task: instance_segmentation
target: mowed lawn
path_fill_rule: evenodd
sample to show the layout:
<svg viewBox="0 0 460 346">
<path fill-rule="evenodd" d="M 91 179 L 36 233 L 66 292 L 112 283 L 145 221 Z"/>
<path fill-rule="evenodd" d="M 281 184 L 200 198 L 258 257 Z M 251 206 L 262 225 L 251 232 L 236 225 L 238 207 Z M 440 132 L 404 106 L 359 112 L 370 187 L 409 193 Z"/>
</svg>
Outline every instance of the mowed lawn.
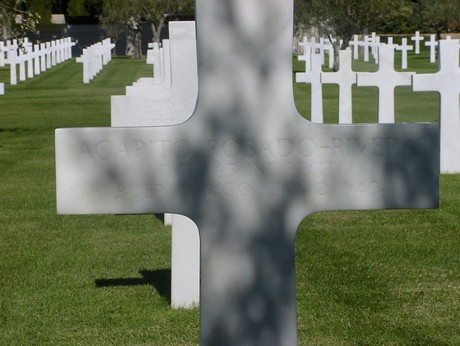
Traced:
<svg viewBox="0 0 460 346">
<path fill-rule="evenodd" d="M 169 306 L 171 229 L 162 225 L 161 216 L 143 215 L 60 216 L 56 214 L 55 190 L 54 129 L 63 127 L 110 126 L 110 95 L 124 94 L 124 87 L 140 77 L 151 74 L 151 64 L 124 58 L 115 58 L 89 86 L 82 83 L 82 66 L 71 60 L 29 81 L 10 87 L 8 69 L 0 69 L 0 82 L 6 82 L 6 95 L 0 97 L 0 345 L 195 345 L 199 343 L 199 310 L 171 310 Z M 460 345 L 460 175 L 443 175 L 441 179 L 441 207 L 435 210 L 335 212 L 319 213 L 305 219 L 298 230 L 296 251 L 298 330 L 299 345 Z M 435 93 L 413 93 L 409 86 L 396 89 L 396 121 L 439 121 L 439 96 Z M 377 89 L 354 87 L 354 122 L 377 122 Z M 324 86 L 325 122 L 337 123 L 337 86 Z M 294 92 L 299 111 L 309 119 L 309 85 L 294 84 Z M 425 51 L 423 56 L 410 55 L 409 68 L 423 73 L 436 71 Z M 361 71 L 375 71 L 375 64 L 358 62 L 354 67 Z M 294 71 L 302 71 L 302 64 L 294 60 Z"/>
</svg>

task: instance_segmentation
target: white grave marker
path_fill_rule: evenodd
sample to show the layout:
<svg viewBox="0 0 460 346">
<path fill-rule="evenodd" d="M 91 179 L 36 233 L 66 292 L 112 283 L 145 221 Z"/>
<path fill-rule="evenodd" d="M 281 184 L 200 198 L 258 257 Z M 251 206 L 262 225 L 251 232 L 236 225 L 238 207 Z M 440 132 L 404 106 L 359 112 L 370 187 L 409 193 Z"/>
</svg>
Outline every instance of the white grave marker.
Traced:
<svg viewBox="0 0 460 346">
<path fill-rule="evenodd" d="M 411 40 L 415 42 L 415 54 L 420 54 L 420 42 L 424 40 L 424 37 L 422 36 L 420 36 L 420 32 L 418 31 L 416 31 L 415 36 L 413 36 L 412 35 Z"/>
<path fill-rule="evenodd" d="M 430 34 L 430 41 L 426 42 L 425 41 L 425 46 L 429 47 L 430 49 L 430 63 L 435 63 L 436 61 L 436 47 L 438 46 L 438 42 L 436 40 L 436 35 L 432 34 L 431 36 Z"/>
<path fill-rule="evenodd" d="M 3 41 L 0 41 L 0 67 L 4 67 L 5 65 L 5 57 L 6 49 L 5 45 Z"/>
<path fill-rule="evenodd" d="M 360 45 L 364 48 L 363 49 L 364 62 L 369 62 L 369 38 L 366 34 L 365 36 L 364 34 L 363 41 Z"/>
<path fill-rule="evenodd" d="M 117 128 L 61 129 L 56 131 L 57 203 L 59 213 L 135 213 L 174 212 L 191 217 L 199 227 L 201 248 L 200 321 L 200 345 L 296 345 L 295 236 L 300 222 L 312 212 L 324 210 L 436 207 L 438 203 L 438 126 L 428 124 L 368 125 L 332 125 L 314 124 L 303 119 L 296 110 L 292 93 L 292 40 L 293 0 L 214 0 L 197 0 L 197 45 L 199 64 L 199 98 L 193 116 L 185 123 L 176 126 L 145 128 Z M 164 175 L 164 166 L 173 169 L 174 174 Z"/>
<path fill-rule="evenodd" d="M 362 42 L 358 40 L 358 35 L 353 35 L 353 40 L 350 41 L 349 44 L 353 49 L 353 58 L 354 60 L 358 60 L 359 56 L 359 47 Z"/>
<path fill-rule="evenodd" d="M 409 72 L 398 72 L 394 70 L 394 46 L 381 45 L 379 49 L 380 62 L 378 71 L 374 73 L 366 73 L 368 72 L 357 73 L 357 86 L 375 86 L 379 89 L 378 104 L 378 122 L 383 124 L 386 123 L 394 123 L 395 119 L 394 112 L 394 91 L 396 86 L 406 86 L 411 85 L 411 76 L 415 73 Z"/>
<path fill-rule="evenodd" d="M 460 173 L 460 110 L 459 105 L 460 83 L 459 50 L 460 40 L 440 40 L 440 67 L 439 72 L 432 74 L 419 74 L 413 76 L 413 91 L 436 91 L 440 93 L 441 106 L 440 111 L 441 141 L 441 173 Z"/>
<path fill-rule="evenodd" d="M 408 65 L 408 51 L 413 50 L 413 46 L 411 46 L 407 45 L 407 38 L 402 38 L 401 43 L 401 45 L 396 46 L 396 50 L 401 51 L 401 55 L 402 59 L 401 66 L 402 69 L 407 69 Z"/>
<path fill-rule="evenodd" d="M 0 83 L 0 95 L 4 95 L 5 93 L 5 88 L 4 83 Z"/>
<path fill-rule="evenodd" d="M 348 49 L 339 51 L 339 55 L 340 67 L 338 72 L 321 73 L 321 79 L 322 83 L 331 84 L 339 84 L 339 124 L 352 124 L 352 86 L 357 82 L 357 74 L 352 69 L 351 51 Z"/>
</svg>

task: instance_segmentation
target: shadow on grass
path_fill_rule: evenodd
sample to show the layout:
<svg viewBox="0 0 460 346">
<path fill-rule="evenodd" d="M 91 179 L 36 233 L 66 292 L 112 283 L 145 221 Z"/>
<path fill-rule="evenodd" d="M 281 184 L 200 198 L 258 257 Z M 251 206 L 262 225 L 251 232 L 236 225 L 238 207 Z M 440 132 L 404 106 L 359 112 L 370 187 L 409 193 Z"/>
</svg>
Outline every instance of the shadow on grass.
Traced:
<svg viewBox="0 0 460 346">
<path fill-rule="evenodd" d="M 121 278 L 99 279 L 95 280 L 96 287 L 100 288 L 109 287 L 126 286 L 130 286 L 151 285 L 158 293 L 161 297 L 167 300 L 170 305 L 171 301 L 171 270 L 167 269 L 149 270 L 142 269 L 138 271 L 142 277 L 138 278 Z"/>
</svg>

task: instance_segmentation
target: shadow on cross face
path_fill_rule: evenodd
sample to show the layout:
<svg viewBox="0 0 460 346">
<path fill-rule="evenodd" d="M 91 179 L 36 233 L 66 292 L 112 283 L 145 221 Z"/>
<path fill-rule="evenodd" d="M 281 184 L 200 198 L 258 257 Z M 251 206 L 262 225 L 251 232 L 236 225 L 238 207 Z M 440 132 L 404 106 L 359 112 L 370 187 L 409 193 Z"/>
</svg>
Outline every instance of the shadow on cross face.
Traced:
<svg viewBox="0 0 460 346">
<path fill-rule="evenodd" d="M 327 210 L 432 207 L 437 206 L 438 150 L 437 128 L 429 125 L 381 125 L 345 126 L 312 124 L 304 120 L 295 109 L 292 90 L 291 42 L 293 17 L 292 0 L 197 0 L 197 38 L 199 94 L 194 114 L 187 122 L 177 126 L 152 128 L 95 130 L 75 136 L 79 161 L 73 168 L 95 177 L 77 192 L 88 196 L 79 212 L 104 213 L 108 212 L 139 213 L 169 212 L 187 215 L 197 224 L 200 235 L 201 259 L 201 343 L 205 345 L 239 345 L 244 344 L 287 345 L 296 344 L 296 321 L 294 247 L 296 230 L 303 218 L 315 211 Z M 57 152 L 58 162 L 67 158 Z"/>
</svg>

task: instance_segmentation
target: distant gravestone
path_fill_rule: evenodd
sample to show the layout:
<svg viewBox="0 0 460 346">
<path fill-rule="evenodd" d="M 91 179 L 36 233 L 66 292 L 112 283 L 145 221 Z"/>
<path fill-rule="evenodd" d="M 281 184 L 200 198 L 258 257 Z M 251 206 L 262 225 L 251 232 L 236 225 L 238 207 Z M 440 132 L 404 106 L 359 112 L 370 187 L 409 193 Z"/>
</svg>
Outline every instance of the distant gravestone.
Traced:
<svg viewBox="0 0 460 346">
<path fill-rule="evenodd" d="M 359 47 L 362 42 L 358 40 L 358 35 L 354 34 L 356 35 L 353 35 L 353 40 L 350 41 L 349 44 L 353 49 L 353 60 L 358 60 L 359 56 Z"/>
<path fill-rule="evenodd" d="M 430 49 L 430 63 L 435 63 L 436 61 L 436 47 L 438 46 L 438 42 L 436 40 L 436 35 L 432 34 L 431 36 L 430 34 L 430 41 L 426 42 L 425 41 L 425 46 L 429 47 Z"/>
<path fill-rule="evenodd" d="M 394 123 L 395 119 L 394 112 L 394 91 L 397 86 L 411 86 L 411 76 L 415 73 L 409 72 L 398 72 L 394 70 L 394 46 L 381 45 L 379 49 L 380 62 L 378 71 L 374 73 L 362 72 L 357 74 L 357 86 L 374 86 L 379 89 L 378 104 L 378 123 Z"/>
<path fill-rule="evenodd" d="M 434 207 L 438 206 L 438 126 L 428 124 L 368 125 L 324 125 L 307 122 L 296 110 L 292 93 L 292 42 L 293 0 L 214 0 L 196 0 L 199 85 L 198 101 L 193 116 L 183 124 L 169 127 L 62 129 L 56 131 L 57 204 L 59 214 L 173 212 L 190 217 L 198 225 L 201 246 L 200 323 L 201 345 L 296 345 L 295 234 L 300 222 L 311 213 L 324 210 Z M 175 174 L 163 174 L 165 165 Z"/>
<path fill-rule="evenodd" d="M 409 46 L 407 43 L 407 38 L 402 38 L 401 43 L 401 45 L 396 46 L 396 50 L 401 51 L 401 59 L 402 57 L 401 68 L 403 69 L 407 69 L 408 65 L 408 51 L 413 50 L 413 46 Z"/>
<path fill-rule="evenodd" d="M 6 50 L 5 45 L 3 41 L 0 41 L 0 67 L 4 67 L 5 65 L 5 56 Z"/>
<path fill-rule="evenodd" d="M 440 113 L 441 139 L 441 173 L 460 173 L 460 109 L 459 105 L 460 83 L 459 50 L 460 40 L 440 40 L 440 68 L 438 72 L 433 74 L 418 74 L 413 76 L 413 91 L 439 91 L 441 104 Z"/>
<path fill-rule="evenodd" d="M 369 62 L 369 36 L 365 35 L 364 34 L 363 41 L 361 44 L 361 45 L 363 48 L 363 56 L 364 62 Z"/>
<path fill-rule="evenodd" d="M 7 41 L 6 49 L 7 57 L 7 62 L 10 66 L 10 84 L 12 85 L 16 85 L 17 83 L 17 66 L 19 63 L 18 48 L 17 43 L 11 43 L 11 41 Z"/>
<path fill-rule="evenodd" d="M 297 57 L 299 61 L 304 61 L 305 63 L 305 71 L 311 71 L 311 58 L 313 51 L 312 45 L 308 42 L 308 37 L 305 36 L 301 45 L 303 48 L 303 53 Z"/>
<path fill-rule="evenodd" d="M 134 95 L 139 94 L 139 88 L 136 87 L 142 83 L 144 87 L 148 86 L 150 92 L 158 90 L 163 90 L 171 87 L 171 54 L 170 43 L 169 39 L 165 39 L 162 43 L 162 48 L 160 49 L 161 69 L 161 73 L 159 76 L 149 77 L 140 78 L 133 86 L 129 86 L 126 88 L 126 92 L 129 96 L 130 94 Z"/>
<path fill-rule="evenodd" d="M 0 95 L 4 95 L 5 93 L 5 88 L 4 83 L 0 83 Z"/>
<path fill-rule="evenodd" d="M 339 55 L 340 67 L 338 72 L 321 73 L 321 80 L 323 84 L 338 84 L 339 88 L 339 124 L 352 124 L 352 86 L 357 82 L 357 73 L 352 70 L 352 52 L 348 49 L 339 51 Z"/>
<path fill-rule="evenodd" d="M 415 54 L 420 54 L 420 42 L 424 40 L 424 37 L 422 36 L 420 36 L 420 32 L 418 31 L 416 31 L 415 36 L 412 36 L 411 39 L 415 44 Z"/>
</svg>

